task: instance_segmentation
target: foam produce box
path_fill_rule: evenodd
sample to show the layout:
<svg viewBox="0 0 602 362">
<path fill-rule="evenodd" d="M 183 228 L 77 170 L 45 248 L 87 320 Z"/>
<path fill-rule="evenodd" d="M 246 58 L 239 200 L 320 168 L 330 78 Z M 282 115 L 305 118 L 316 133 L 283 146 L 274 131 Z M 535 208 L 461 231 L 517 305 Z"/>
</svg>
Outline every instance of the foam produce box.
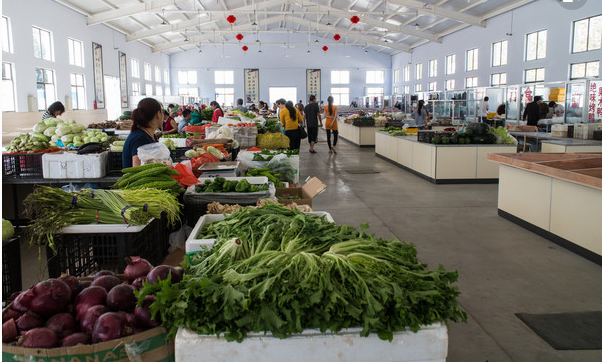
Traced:
<svg viewBox="0 0 602 362">
<path fill-rule="evenodd" d="M 42 156 L 42 160 L 43 178 L 58 179 L 99 178 L 106 176 L 106 171 L 108 160 L 108 151 L 104 152 L 95 154 L 87 154 L 79 155 L 72 152 L 54 153 L 47 153 Z"/>
<path fill-rule="evenodd" d="M 279 203 L 284 204 L 288 204 L 295 203 L 299 205 L 307 205 L 312 206 L 312 200 L 317 196 L 326 190 L 327 186 L 316 177 L 311 177 L 302 187 L 290 187 L 276 188 L 276 192 L 275 195 Z M 299 196 L 301 199 L 291 199 L 281 198 L 282 197 Z"/>
</svg>

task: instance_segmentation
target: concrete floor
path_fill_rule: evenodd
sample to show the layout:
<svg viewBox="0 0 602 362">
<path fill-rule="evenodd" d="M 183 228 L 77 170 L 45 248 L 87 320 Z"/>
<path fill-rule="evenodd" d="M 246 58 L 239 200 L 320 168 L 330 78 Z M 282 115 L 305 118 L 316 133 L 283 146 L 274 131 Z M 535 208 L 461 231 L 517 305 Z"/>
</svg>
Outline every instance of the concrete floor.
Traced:
<svg viewBox="0 0 602 362">
<path fill-rule="evenodd" d="M 520 361 L 531 362 L 602 361 L 602 350 L 588 351 L 557 351 L 547 344 L 516 317 L 515 313 L 546 313 L 602 310 L 602 267 L 556 245 L 502 218 L 497 215 L 497 185 L 434 185 L 375 156 L 374 148 L 359 148 L 345 141 L 339 141 L 337 156 L 329 154 L 325 140 L 325 132 L 321 132 L 316 154 L 309 154 L 306 140 L 302 140 L 301 159 L 301 179 L 315 175 L 328 185 L 328 189 L 313 201 L 314 209 L 330 212 L 337 223 L 357 226 L 369 221 L 371 232 L 380 237 L 393 238 L 416 244 L 419 259 L 435 269 L 441 263 L 449 270 L 458 270 L 460 276 L 458 285 L 462 293 L 458 301 L 470 317 L 467 323 L 450 323 L 448 362 L 488 362 Z M 36 262 L 37 250 L 28 251 L 24 245 L 22 249 L 24 288 L 46 277 L 47 273 Z M 375 174 L 352 174 L 345 171 L 351 169 L 370 169 L 380 172 Z"/>
</svg>

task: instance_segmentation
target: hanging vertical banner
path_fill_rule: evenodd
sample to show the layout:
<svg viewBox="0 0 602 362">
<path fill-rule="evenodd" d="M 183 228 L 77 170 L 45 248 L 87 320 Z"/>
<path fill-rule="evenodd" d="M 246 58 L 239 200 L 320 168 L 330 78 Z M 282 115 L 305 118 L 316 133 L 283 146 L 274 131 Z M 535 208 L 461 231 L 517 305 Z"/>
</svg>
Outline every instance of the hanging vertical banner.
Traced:
<svg viewBox="0 0 602 362">
<path fill-rule="evenodd" d="M 93 54 L 93 72 L 94 74 L 95 108 L 104 108 L 104 88 L 103 69 L 102 46 L 99 44 L 92 42 Z"/>
<path fill-rule="evenodd" d="M 119 74 L 120 80 L 121 102 L 121 107 L 126 109 L 129 105 L 128 100 L 127 73 L 127 69 L 126 54 L 120 51 L 119 53 Z"/>
<path fill-rule="evenodd" d="M 257 105 L 259 101 L 259 69 L 244 69 L 245 99 L 247 105 L 253 104 Z"/>
<path fill-rule="evenodd" d="M 306 69 L 306 78 L 307 84 L 306 86 L 307 92 L 305 101 L 308 102 L 310 95 L 315 95 L 318 103 L 321 99 L 321 69 Z"/>
</svg>

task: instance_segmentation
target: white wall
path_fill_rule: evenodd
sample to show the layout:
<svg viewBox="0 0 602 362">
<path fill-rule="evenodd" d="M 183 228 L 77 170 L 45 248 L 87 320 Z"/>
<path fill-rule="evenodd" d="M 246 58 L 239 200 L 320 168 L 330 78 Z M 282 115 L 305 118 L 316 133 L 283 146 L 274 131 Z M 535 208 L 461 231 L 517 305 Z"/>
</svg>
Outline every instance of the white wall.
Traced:
<svg viewBox="0 0 602 362">
<path fill-rule="evenodd" d="M 84 74 L 86 85 L 86 109 L 93 109 L 94 93 L 92 55 L 92 41 L 103 46 L 103 67 L 104 75 L 119 77 L 118 66 L 118 51 L 125 52 L 128 59 L 128 92 L 131 93 L 132 78 L 129 59 L 133 57 L 140 61 L 140 73 L 143 78 L 143 61 L 151 63 L 153 70 L 153 90 L 158 83 L 154 82 L 154 66 L 159 65 L 162 70 L 170 68 L 169 55 L 162 53 L 153 53 L 149 47 L 139 42 L 126 43 L 124 35 L 104 25 L 87 26 L 85 16 L 53 1 L 45 0 L 9 0 L 2 3 L 2 14 L 10 19 L 13 41 L 13 53 L 2 52 L 3 61 L 14 63 L 16 84 L 17 112 L 28 112 L 27 95 L 36 95 L 36 85 L 35 68 L 39 67 L 54 70 L 56 78 L 56 90 L 57 100 L 64 102 L 66 96 L 70 96 L 70 73 Z M 33 25 L 52 32 L 54 47 L 54 62 L 34 58 L 32 30 Z M 67 40 L 68 37 L 81 41 L 84 47 L 84 68 L 69 65 Z M 144 89 L 144 81 L 140 80 L 142 92 Z"/>
<path fill-rule="evenodd" d="M 510 12 L 488 20 L 486 28 L 472 26 L 443 38 L 443 44 L 429 43 L 415 48 L 412 55 L 403 53 L 393 56 L 392 67 L 400 70 L 400 91 L 406 85 L 410 85 L 411 93 L 414 93 L 414 85 L 421 82 L 423 91 L 428 91 L 428 82 L 436 81 L 438 90 L 444 90 L 445 80 L 455 79 L 457 89 L 463 89 L 466 76 L 478 76 L 478 87 L 490 86 L 490 74 L 507 72 L 507 85 L 524 84 L 524 69 L 545 67 L 545 82 L 564 81 L 569 79 L 569 64 L 602 59 L 602 50 L 571 54 L 572 28 L 572 21 L 602 14 L 602 7 L 599 0 L 591 0 L 578 10 L 567 10 L 561 7 L 557 1 L 539 0 L 513 11 L 513 20 Z M 526 34 L 547 29 L 547 54 L 545 59 L 525 62 L 525 42 Z M 491 67 L 491 43 L 508 39 L 508 65 L 499 67 Z M 477 71 L 465 72 L 466 50 L 479 48 L 479 66 Z M 445 75 L 445 56 L 456 53 L 456 73 L 452 75 Z M 428 61 L 432 59 L 438 59 L 438 77 L 428 79 Z M 415 66 L 418 62 L 423 64 L 423 79 L 419 81 L 415 80 Z M 403 68 L 411 62 L 410 83 L 403 83 Z M 510 37 L 507 33 L 513 33 Z"/>
<path fill-rule="evenodd" d="M 307 54 L 308 45 L 296 45 L 288 50 L 279 45 L 261 46 L 262 53 L 258 53 L 259 46 L 250 45 L 248 52 L 243 52 L 241 46 L 201 45 L 202 54 L 194 50 L 171 55 L 171 64 L 172 94 L 178 94 L 177 74 L 179 70 L 196 70 L 198 75 L 199 98 L 215 99 L 214 87 L 228 87 L 228 85 L 214 85 L 214 70 L 234 70 L 234 99 L 244 98 L 244 68 L 259 69 L 260 100 L 268 102 L 268 87 L 284 86 L 297 87 L 297 100 L 302 99 L 306 104 L 306 69 L 321 69 L 321 97 L 324 102 L 330 93 L 330 70 L 350 70 L 350 85 L 332 85 L 336 87 L 350 87 L 350 100 L 364 96 L 365 87 L 384 87 L 384 95 L 391 94 L 391 59 L 389 55 L 370 51 L 366 53 L 360 48 L 351 46 L 333 45 L 325 39 L 318 43 L 311 43 Z M 385 70 L 385 83 L 378 85 L 366 85 L 366 70 Z M 290 34 L 290 43 L 307 42 L 307 36 Z M 270 43 L 270 37 L 262 34 L 261 42 Z M 327 44 L 329 48 L 326 54 L 320 49 Z M 289 56 L 285 57 L 285 51 Z"/>
</svg>

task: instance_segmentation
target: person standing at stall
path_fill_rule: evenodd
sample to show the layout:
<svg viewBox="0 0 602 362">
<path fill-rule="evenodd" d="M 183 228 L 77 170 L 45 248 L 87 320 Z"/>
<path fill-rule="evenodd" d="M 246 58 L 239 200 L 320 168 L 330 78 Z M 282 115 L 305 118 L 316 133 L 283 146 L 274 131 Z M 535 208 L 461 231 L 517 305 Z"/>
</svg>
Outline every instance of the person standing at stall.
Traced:
<svg viewBox="0 0 602 362">
<path fill-rule="evenodd" d="M 305 123 L 307 128 L 308 140 L 310 146 L 309 153 L 316 153 L 314 146 L 317 141 L 318 133 L 318 127 L 322 127 L 322 119 L 321 117 L 318 102 L 317 104 L 315 95 L 310 95 L 309 104 L 305 108 L 304 117 Z"/>
<path fill-rule="evenodd" d="M 187 126 L 192 118 L 192 114 L 191 110 L 187 109 L 184 109 L 182 113 L 182 118 L 178 123 L 178 133 L 184 133 L 184 131 L 182 131 L 183 128 Z"/>
<path fill-rule="evenodd" d="M 237 101 L 237 106 L 232 109 L 235 110 L 239 111 L 243 113 L 247 113 L 248 111 L 247 107 L 243 106 L 243 99 L 239 98 Z"/>
<path fill-rule="evenodd" d="M 417 107 L 412 113 L 412 117 L 414 118 L 416 126 L 420 129 L 426 129 L 428 124 L 429 115 L 427 110 L 424 107 L 424 101 L 420 100 Z"/>
<path fill-rule="evenodd" d="M 299 121 L 302 121 L 302 117 L 298 109 L 294 107 L 292 101 L 288 101 L 288 102 L 284 99 L 279 99 L 276 103 L 279 108 L 279 118 L 284 127 L 286 136 L 289 137 L 290 143 L 289 149 L 294 150 L 300 148 L 300 142 Z"/>
<path fill-rule="evenodd" d="M 138 103 L 137 108 L 133 110 L 131 115 L 133 123 L 131 128 L 131 132 L 128 136 L 123 147 L 122 160 L 123 168 L 136 166 L 140 166 L 141 162 L 138 156 L 138 148 L 147 144 L 158 142 L 158 136 L 162 133 L 155 134 L 156 130 L 162 125 L 164 112 L 160 103 L 156 100 L 152 98 L 144 98 Z"/>
<path fill-rule="evenodd" d="M 324 108 L 325 121 L 324 126 L 326 130 L 327 136 L 327 142 L 329 149 L 329 153 L 336 153 L 336 147 L 338 139 L 338 125 L 337 121 L 338 115 L 338 107 L 333 105 L 334 99 L 331 95 L 327 99 L 328 105 Z M 333 135 L 333 142 L 331 146 L 331 131 Z"/>
<path fill-rule="evenodd" d="M 223 117 L 224 114 L 218 102 L 214 101 L 213 100 L 210 104 L 210 105 L 214 112 L 213 111 L 212 121 L 213 123 L 217 123 L 220 117 Z"/>
<path fill-rule="evenodd" d="M 163 134 L 170 134 L 177 133 L 178 131 L 178 126 L 175 120 L 171 117 L 167 111 L 163 111 L 163 123 L 162 128 Z"/>
<path fill-rule="evenodd" d="M 42 116 L 42 120 L 47 119 L 45 118 L 50 118 L 54 117 L 55 118 L 61 115 L 65 112 L 65 108 L 63 104 L 59 101 L 52 103 L 47 110 Z"/>
<path fill-rule="evenodd" d="M 540 103 L 544 103 L 541 96 L 535 96 L 533 101 L 527 104 L 524 111 L 522 118 L 523 121 L 527 120 L 527 125 L 534 126 L 538 126 L 538 122 L 540 119 Z"/>
<path fill-rule="evenodd" d="M 486 96 L 480 106 L 480 121 L 482 122 L 486 122 L 489 111 L 489 105 L 488 103 L 489 97 Z"/>
</svg>

